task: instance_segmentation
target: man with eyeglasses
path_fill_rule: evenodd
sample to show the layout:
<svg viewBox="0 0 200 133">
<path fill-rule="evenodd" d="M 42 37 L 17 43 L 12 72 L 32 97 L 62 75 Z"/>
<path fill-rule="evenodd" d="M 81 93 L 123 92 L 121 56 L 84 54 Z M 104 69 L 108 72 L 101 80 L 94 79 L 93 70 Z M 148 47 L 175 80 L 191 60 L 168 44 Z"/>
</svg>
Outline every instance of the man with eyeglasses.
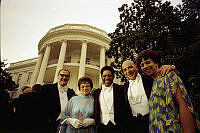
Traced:
<svg viewBox="0 0 200 133">
<path fill-rule="evenodd" d="M 69 70 L 65 69 L 61 69 L 58 73 L 58 82 L 53 84 L 45 84 L 43 85 L 40 93 L 41 103 L 42 115 L 41 117 L 44 124 L 42 125 L 44 130 L 46 130 L 42 132 L 55 133 L 57 128 L 57 127 L 64 112 L 65 107 L 66 107 L 68 102 L 72 97 L 76 95 L 73 89 L 69 88 L 67 85 L 70 78 L 70 74 Z"/>
</svg>

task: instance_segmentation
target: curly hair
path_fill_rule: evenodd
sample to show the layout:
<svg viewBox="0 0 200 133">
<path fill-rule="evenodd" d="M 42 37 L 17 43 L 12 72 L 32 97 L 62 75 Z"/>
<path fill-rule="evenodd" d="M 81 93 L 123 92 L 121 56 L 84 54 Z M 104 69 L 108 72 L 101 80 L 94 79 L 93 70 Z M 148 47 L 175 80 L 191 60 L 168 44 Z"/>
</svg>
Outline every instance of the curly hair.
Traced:
<svg viewBox="0 0 200 133">
<path fill-rule="evenodd" d="M 159 53 L 156 51 L 151 49 L 147 49 L 142 51 L 138 54 L 138 56 L 136 62 L 137 67 L 140 68 L 140 64 L 141 64 L 143 58 L 145 60 L 150 58 L 151 60 L 152 58 L 153 62 L 158 64 L 159 66 L 161 61 Z"/>
</svg>

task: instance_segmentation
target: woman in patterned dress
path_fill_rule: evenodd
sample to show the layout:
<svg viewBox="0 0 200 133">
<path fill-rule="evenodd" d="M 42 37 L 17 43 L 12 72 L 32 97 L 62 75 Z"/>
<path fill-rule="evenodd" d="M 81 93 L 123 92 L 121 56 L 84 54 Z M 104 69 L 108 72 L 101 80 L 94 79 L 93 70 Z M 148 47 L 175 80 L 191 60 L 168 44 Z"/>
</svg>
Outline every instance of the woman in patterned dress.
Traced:
<svg viewBox="0 0 200 133">
<path fill-rule="evenodd" d="M 185 88 L 182 81 L 179 76 L 178 77 L 174 71 L 172 71 L 163 77 L 160 76 L 159 69 L 160 58 L 158 53 L 156 51 L 149 49 L 140 52 L 137 59 L 137 63 L 138 67 L 140 67 L 144 74 L 151 76 L 154 80 L 150 98 L 149 101 L 150 112 L 149 125 L 149 132 L 152 133 L 187 133 L 194 133 L 195 131 L 194 120 L 194 112 L 192 104 Z"/>
<path fill-rule="evenodd" d="M 61 130 L 61 133 L 95 133 L 95 121 L 93 117 L 94 113 L 94 100 L 90 94 L 91 90 L 93 87 L 93 83 L 91 79 L 87 77 L 83 77 L 79 79 L 78 84 L 79 89 L 81 94 L 79 96 L 75 96 L 70 99 L 67 106 L 63 117 L 61 122 L 65 124 L 64 125 Z"/>
</svg>

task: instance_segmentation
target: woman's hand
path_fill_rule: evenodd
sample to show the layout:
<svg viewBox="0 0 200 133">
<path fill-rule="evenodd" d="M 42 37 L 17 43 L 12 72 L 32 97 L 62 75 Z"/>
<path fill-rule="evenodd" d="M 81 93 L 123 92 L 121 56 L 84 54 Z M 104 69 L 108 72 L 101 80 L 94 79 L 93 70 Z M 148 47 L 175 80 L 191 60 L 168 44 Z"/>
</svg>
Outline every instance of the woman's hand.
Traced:
<svg viewBox="0 0 200 133">
<path fill-rule="evenodd" d="M 71 125 L 75 128 L 79 128 L 83 126 L 83 123 L 79 120 L 75 118 L 67 118 L 67 119 L 66 123 Z"/>
<path fill-rule="evenodd" d="M 86 118 L 85 120 L 84 118 L 83 125 L 85 127 L 86 127 L 90 125 L 94 125 L 95 124 L 95 120 L 91 118 Z"/>
</svg>

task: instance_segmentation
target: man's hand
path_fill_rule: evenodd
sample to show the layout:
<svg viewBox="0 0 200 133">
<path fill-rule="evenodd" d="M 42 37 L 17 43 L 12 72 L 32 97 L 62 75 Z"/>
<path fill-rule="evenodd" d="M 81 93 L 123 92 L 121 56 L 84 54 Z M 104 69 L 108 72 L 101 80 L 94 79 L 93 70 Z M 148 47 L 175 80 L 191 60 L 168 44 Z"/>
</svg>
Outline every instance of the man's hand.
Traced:
<svg viewBox="0 0 200 133">
<path fill-rule="evenodd" d="M 176 72 L 176 67 L 173 65 L 162 65 L 159 70 L 160 74 L 161 78 L 162 77 L 167 74 L 172 70 Z"/>
</svg>

